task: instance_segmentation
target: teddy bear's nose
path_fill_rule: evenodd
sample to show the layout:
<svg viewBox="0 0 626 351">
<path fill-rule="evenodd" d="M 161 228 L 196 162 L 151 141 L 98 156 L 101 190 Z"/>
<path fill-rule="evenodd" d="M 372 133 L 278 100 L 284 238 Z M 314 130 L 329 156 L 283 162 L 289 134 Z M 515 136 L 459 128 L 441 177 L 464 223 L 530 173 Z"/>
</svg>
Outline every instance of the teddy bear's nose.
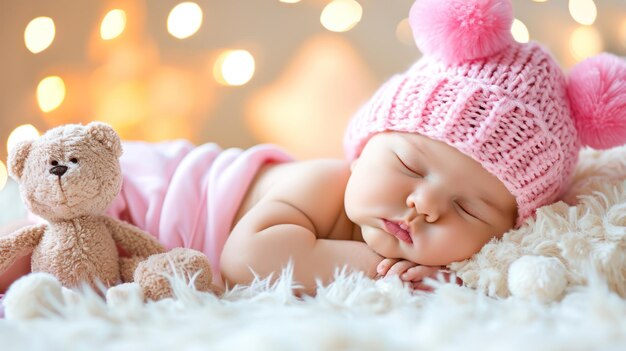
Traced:
<svg viewBox="0 0 626 351">
<path fill-rule="evenodd" d="M 52 168 L 51 168 L 49 172 L 60 177 L 61 176 L 67 171 L 68 167 L 66 166 L 62 166 L 58 165 L 60 166 L 55 166 Z"/>
</svg>

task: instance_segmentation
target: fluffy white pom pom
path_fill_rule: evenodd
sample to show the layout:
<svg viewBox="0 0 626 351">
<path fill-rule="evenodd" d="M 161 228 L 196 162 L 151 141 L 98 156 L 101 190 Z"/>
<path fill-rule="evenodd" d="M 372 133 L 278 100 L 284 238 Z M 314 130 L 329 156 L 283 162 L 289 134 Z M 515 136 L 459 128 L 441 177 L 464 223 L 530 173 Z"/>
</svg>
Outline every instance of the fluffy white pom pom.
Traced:
<svg viewBox="0 0 626 351">
<path fill-rule="evenodd" d="M 509 268 L 508 281 L 509 290 L 513 296 L 545 302 L 550 302 L 554 301 L 560 297 L 564 291 L 567 285 L 566 271 L 565 267 L 557 258 L 540 256 L 523 256 L 513 262 Z"/>
</svg>

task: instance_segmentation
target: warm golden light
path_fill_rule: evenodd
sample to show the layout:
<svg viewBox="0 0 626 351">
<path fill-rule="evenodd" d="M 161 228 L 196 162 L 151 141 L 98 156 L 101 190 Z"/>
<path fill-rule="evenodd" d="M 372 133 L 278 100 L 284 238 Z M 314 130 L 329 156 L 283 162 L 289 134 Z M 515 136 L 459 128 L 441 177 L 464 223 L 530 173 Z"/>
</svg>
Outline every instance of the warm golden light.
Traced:
<svg viewBox="0 0 626 351">
<path fill-rule="evenodd" d="M 94 115 L 94 119 L 104 121 L 110 124 L 117 129 L 121 130 L 125 130 L 131 127 L 136 126 L 143 122 L 146 123 L 149 114 L 146 110 L 150 107 L 145 102 L 146 89 L 145 84 L 137 80 L 129 80 L 108 86 L 106 91 L 103 92 L 96 106 L 96 111 Z"/>
<path fill-rule="evenodd" d="M 334 32 L 344 32 L 351 29 L 361 20 L 362 14 L 362 7 L 357 1 L 351 0 L 334 0 L 325 6 L 321 14 L 320 21 L 323 26 L 327 29 Z"/>
<path fill-rule="evenodd" d="M 25 44 L 28 50 L 36 54 L 41 52 L 48 48 L 52 43 L 55 37 L 55 28 L 54 21 L 48 17 L 37 17 L 29 22 L 25 29 L 24 36 Z"/>
<path fill-rule="evenodd" d="M 203 14 L 200 6 L 193 2 L 183 2 L 174 7 L 168 16 L 167 23 L 168 32 L 175 37 L 179 39 L 184 39 L 190 37 L 198 31 L 202 23 Z"/>
<path fill-rule="evenodd" d="M 569 41 L 569 46 L 572 56 L 578 61 L 579 61 L 599 53 L 603 50 L 603 43 L 602 38 L 599 32 L 596 28 L 584 26 L 576 29 L 572 34 Z"/>
<path fill-rule="evenodd" d="M 281 146 L 298 158 L 343 157 L 341 145 L 344 131 L 349 120 L 360 105 L 372 95 L 377 85 L 373 73 L 357 50 L 346 38 L 325 31 L 306 40 L 274 82 L 254 90 L 246 104 L 246 124 L 259 142 L 270 142 Z"/>
<path fill-rule="evenodd" d="M 621 27 L 621 34 L 620 38 L 621 42 L 621 46 L 624 48 L 626 48 L 626 19 L 623 20 Z"/>
<path fill-rule="evenodd" d="M 511 32 L 515 40 L 520 43 L 528 43 L 530 38 L 529 37 L 529 32 L 525 24 L 521 21 L 517 19 L 514 19 L 511 29 Z"/>
<path fill-rule="evenodd" d="M 299 0 L 280 0 L 280 2 L 287 3 L 297 3 L 301 1 Z"/>
<path fill-rule="evenodd" d="M 100 35 L 103 40 L 110 40 L 115 38 L 122 34 L 125 28 L 126 24 L 126 14 L 124 10 L 119 9 L 115 9 L 108 12 L 105 16 L 101 24 L 100 31 Z"/>
<path fill-rule="evenodd" d="M 411 46 L 414 45 L 413 36 L 408 19 L 409 18 L 406 18 L 399 22 L 399 23 L 396 28 L 396 36 L 401 43 Z"/>
<path fill-rule="evenodd" d="M 37 99 L 40 109 L 44 112 L 49 112 L 60 106 L 65 97 L 65 85 L 62 79 L 57 76 L 50 76 L 43 79 L 37 86 Z"/>
<path fill-rule="evenodd" d="M 7 142 L 7 151 L 10 152 L 16 144 L 23 141 L 35 139 L 39 137 L 39 133 L 37 129 L 32 125 L 28 124 L 26 125 L 22 125 L 14 129 L 9 136 Z"/>
<path fill-rule="evenodd" d="M 4 188 L 7 182 L 8 175 L 7 170 L 7 169 L 4 163 L 0 160 L 0 191 Z"/>
<path fill-rule="evenodd" d="M 223 85 L 238 86 L 245 84 L 251 79 L 255 71 L 255 61 L 252 55 L 247 50 L 231 50 L 223 53 L 219 56 L 214 66 L 214 75 L 217 82 Z"/>
<path fill-rule="evenodd" d="M 569 0 L 569 6 L 568 4 L 570 14 L 574 20 L 580 24 L 585 25 L 591 25 L 595 22 L 597 15 L 597 8 L 593 0 Z"/>
</svg>

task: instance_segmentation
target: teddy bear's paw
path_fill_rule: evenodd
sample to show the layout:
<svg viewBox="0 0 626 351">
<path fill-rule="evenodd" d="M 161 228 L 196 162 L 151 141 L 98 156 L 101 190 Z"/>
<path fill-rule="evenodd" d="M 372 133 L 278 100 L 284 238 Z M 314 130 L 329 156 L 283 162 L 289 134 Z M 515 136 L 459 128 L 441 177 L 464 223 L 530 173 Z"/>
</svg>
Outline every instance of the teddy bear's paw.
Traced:
<svg viewBox="0 0 626 351">
<path fill-rule="evenodd" d="M 106 301 L 108 306 L 116 308 L 124 306 L 128 306 L 132 304 L 143 304 L 144 298 L 144 294 L 141 286 L 137 283 L 125 283 L 109 288 L 106 293 Z"/>
<path fill-rule="evenodd" d="M 147 259 L 139 264 L 134 275 L 134 281 L 139 283 L 143 289 L 146 299 L 157 300 L 173 296 L 173 291 L 170 285 L 170 277 L 189 284 L 193 276 L 193 285 L 199 291 L 212 291 L 212 276 L 211 267 L 206 256 L 202 253 L 195 250 L 184 248 L 176 248 L 166 253 L 156 254 L 151 256 Z"/>
<path fill-rule="evenodd" d="M 27 275 L 15 281 L 9 288 L 2 302 L 5 310 L 5 315 L 6 319 L 23 320 L 37 318 L 52 314 L 59 307 L 64 305 L 65 301 L 65 296 L 62 286 L 56 278 L 50 274 L 38 272 Z"/>
<path fill-rule="evenodd" d="M 122 282 L 126 283 L 133 282 L 134 277 L 134 273 L 139 263 L 145 259 L 144 257 L 134 256 L 132 257 L 122 257 L 119 259 L 120 271 L 120 275 Z"/>
<path fill-rule="evenodd" d="M 518 297 L 537 300 L 545 303 L 555 301 L 561 297 L 568 283 L 566 276 L 566 269 L 562 262 L 555 257 L 535 256 L 523 256 L 513 262 L 509 268 L 508 281 L 508 286 L 512 295 Z"/>
</svg>

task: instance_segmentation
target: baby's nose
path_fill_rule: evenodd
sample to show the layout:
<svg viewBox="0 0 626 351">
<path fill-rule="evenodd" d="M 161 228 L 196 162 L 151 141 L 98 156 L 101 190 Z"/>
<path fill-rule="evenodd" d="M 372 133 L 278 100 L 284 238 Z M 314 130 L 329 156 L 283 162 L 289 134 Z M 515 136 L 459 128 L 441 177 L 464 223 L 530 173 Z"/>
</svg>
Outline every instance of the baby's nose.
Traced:
<svg viewBox="0 0 626 351">
<path fill-rule="evenodd" d="M 419 214 L 423 214 L 428 222 L 432 222 L 436 220 L 444 209 L 444 197 L 443 190 L 439 187 L 432 184 L 423 184 L 417 188 L 407 197 L 407 206 L 414 209 Z"/>
<path fill-rule="evenodd" d="M 68 167 L 67 166 L 62 166 L 60 165 L 52 167 L 49 172 L 60 177 L 67 171 Z"/>
</svg>

